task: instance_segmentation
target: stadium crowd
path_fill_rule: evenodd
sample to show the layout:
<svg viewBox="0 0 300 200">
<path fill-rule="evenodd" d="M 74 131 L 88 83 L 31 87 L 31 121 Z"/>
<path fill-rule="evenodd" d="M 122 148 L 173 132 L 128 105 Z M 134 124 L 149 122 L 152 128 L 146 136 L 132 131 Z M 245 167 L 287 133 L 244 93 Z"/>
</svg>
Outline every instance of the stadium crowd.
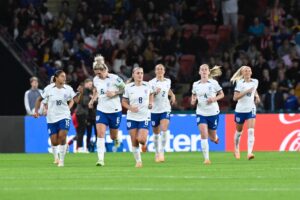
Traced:
<svg viewBox="0 0 300 200">
<path fill-rule="evenodd" d="M 299 23 L 300 15 L 300 2 L 295 0 L 254 0 L 250 1 L 236 0 L 150 0 L 80 0 L 76 10 L 71 10 L 69 1 L 62 0 L 57 17 L 47 9 L 47 0 L 10 0 L 6 12 L 2 15 L 7 17 L 2 23 L 15 41 L 25 49 L 23 59 L 33 60 L 39 67 L 39 78 L 48 80 L 58 69 L 63 69 L 67 74 L 68 84 L 75 88 L 87 78 L 93 78 L 92 64 L 94 56 L 98 54 L 103 55 L 110 71 L 118 75 L 126 81 L 131 75 L 132 68 L 137 65 L 144 68 L 145 80 L 149 80 L 154 77 L 154 66 L 160 62 L 168 69 L 166 74 L 172 81 L 172 88 L 178 99 L 178 104 L 173 110 L 191 110 L 190 100 L 192 83 L 199 78 L 198 70 L 201 63 L 207 63 L 211 67 L 218 65 L 222 66 L 223 73 L 219 80 L 225 94 L 224 100 L 220 101 L 220 109 L 225 112 L 233 110 L 234 104 L 232 97 L 234 88 L 229 79 L 238 68 L 243 65 L 248 65 L 252 67 L 253 77 L 259 80 L 260 86 L 257 90 L 261 96 L 262 102 L 257 111 L 265 112 L 288 111 L 299 112 L 300 92 L 300 27 Z"/>
</svg>

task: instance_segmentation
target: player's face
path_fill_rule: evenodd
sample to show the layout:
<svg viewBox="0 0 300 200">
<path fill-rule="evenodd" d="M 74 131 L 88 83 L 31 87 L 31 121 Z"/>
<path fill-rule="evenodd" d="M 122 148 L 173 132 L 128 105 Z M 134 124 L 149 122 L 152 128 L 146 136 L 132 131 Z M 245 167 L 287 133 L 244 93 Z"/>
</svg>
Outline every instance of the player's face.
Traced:
<svg viewBox="0 0 300 200">
<path fill-rule="evenodd" d="M 249 67 L 244 67 L 242 71 L 243 77 L 247 79 L 251 78 L 252 72 L 251 68 Z"/>
<path fill-rule="evenodd" d="M 133 76 L 134 80 L 139 82 L 143 81 L 143 77 L 144 73 L 142 68 L 138 68 L 140 69 L 136 69 L 133 74 Z"/>
<path fill-rule="evenodd" d="M 201 78 L 208 78 L 209 73 L 210 75 L 209 67 L 206 65 L 201 65 L 199 71 L 199 75 L 200 73 Z"/>
<path fill-rule="evenodd" d="M 66 80 L 66 75 L 63 71 L 63 73 L 60 73 L 58 77 L 56 79 L 59 84 L 65 84 Z"/>
<path fill-rule="evenodd" d="M 164 76 L 165 72 L 165 70 L 163 66 L 161 65 L 157 65 L 155 69 L 155 72 L 156 76 Z"/>
<path fill-rule="evenodd" d="M 94 72 L 99 78 L 104 79 L 106 77 L 108 73 L 107 74 L 107 70 L 95 69 Z"/>
<path fill-rule="evenodd" d="M 31 82 L 31 87 L 34 88 L 38 88 L 38 81 L 34 80 Z"/>
</svg>

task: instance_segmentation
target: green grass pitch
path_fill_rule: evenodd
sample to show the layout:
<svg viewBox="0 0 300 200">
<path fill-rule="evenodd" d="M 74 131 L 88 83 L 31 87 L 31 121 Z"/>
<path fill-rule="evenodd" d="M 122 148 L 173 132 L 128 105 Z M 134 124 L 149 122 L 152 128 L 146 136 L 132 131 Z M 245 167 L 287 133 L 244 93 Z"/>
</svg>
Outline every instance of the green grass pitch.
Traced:
<svg viewBox="0 0 300 200">
<path fill-rule="evenodd" d="M 138 169 L 134 167 L 134 160 L 131 153 L 106 153 L 105 167 L 95 167 L 97 154 L 66 154 L 65 168 L 59 168 L 52 163 L 53 159 L 51 154 L 0 154 L 0 200 L 39 199 L 43 200 L 66 199 L 110 200 L 114 199 L 123 200 L 136 199 L 143 200 L 162 199 L 166 200 L 181 199 L 185 200 L 192 199 L 215 199 L 268 200 L 283 199 L 287 200 L 294 199 L 300 199 L 300 152 L 256 152 L 255 160 L 247 161 L 245 152 L 241 154 L 241 160 L 235 160 L 232 153 L 210 152 L 212 164 L 208 166 L 202 165 L 203 159 L 201 152 L 166 153 L 166 163 L 154 163 L 154 153 L 142 153 L 143 168 Z"/>
</svg>

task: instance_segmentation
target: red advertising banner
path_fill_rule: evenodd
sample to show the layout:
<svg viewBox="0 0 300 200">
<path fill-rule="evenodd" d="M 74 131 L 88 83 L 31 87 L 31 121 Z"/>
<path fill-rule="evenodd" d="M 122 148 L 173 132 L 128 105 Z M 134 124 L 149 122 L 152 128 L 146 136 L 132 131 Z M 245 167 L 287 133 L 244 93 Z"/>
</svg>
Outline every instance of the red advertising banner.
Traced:
<svg viewBox="0 0 300 200">
<path fill-rule="evenodd" d="M 255 133 L 255 140 L 254 151 L 300 151 L 300 114 L 257 114 L 256 118 Z M 234 114 L 226 114 L 226 138 L 225 151 L 234 151 L 234 137 L 235 129 Z M 241 135 L 240 151 L 247 151 L 247 122 L 245 122 L 242 137 Z"/>
</svg>

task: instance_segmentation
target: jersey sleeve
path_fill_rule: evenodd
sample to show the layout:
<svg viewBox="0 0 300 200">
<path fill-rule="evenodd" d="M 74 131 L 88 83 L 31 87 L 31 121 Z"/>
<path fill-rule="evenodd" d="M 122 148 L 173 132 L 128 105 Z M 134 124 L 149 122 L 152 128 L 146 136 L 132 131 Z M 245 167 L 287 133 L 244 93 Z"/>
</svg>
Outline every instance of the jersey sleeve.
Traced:
<svg viewBox="0 0 300 200">
<path fill-rule="evenodd" d="M 234 91 L 237 92 L 241 92 L 241 85 L 239 80 L 237 83 L 236 81 L 236 85 Z"/>
<path fill-rule="evenodd" d="M 126 85 L 124 91 L 123 98 L 129 99 L 127 98 L 129 98 L 129 94 L 128 89 L 129 89 L 128 85 Z"/>
<path fill-rule="evenodd" d="M 67 101 L 71 100 L 72 99 L 76 96 L 76 94 L 73 89 L 74 88 L 68 87 L 69 93 L 69 95 Z"/>
<path fill-rule="evenodd" d="M 196 85 L 197 84 L 193 83 L 192 90 L 192 94 L 196 95 L 194 94 L 196 94 Z"/>
<path fill-rule="evenodd" d="M 48 98 L 49 94 L 49 88 L 48 90 L 47 86 L 41 94 L 41 97 L 44 99 Z"/>
</svg>

